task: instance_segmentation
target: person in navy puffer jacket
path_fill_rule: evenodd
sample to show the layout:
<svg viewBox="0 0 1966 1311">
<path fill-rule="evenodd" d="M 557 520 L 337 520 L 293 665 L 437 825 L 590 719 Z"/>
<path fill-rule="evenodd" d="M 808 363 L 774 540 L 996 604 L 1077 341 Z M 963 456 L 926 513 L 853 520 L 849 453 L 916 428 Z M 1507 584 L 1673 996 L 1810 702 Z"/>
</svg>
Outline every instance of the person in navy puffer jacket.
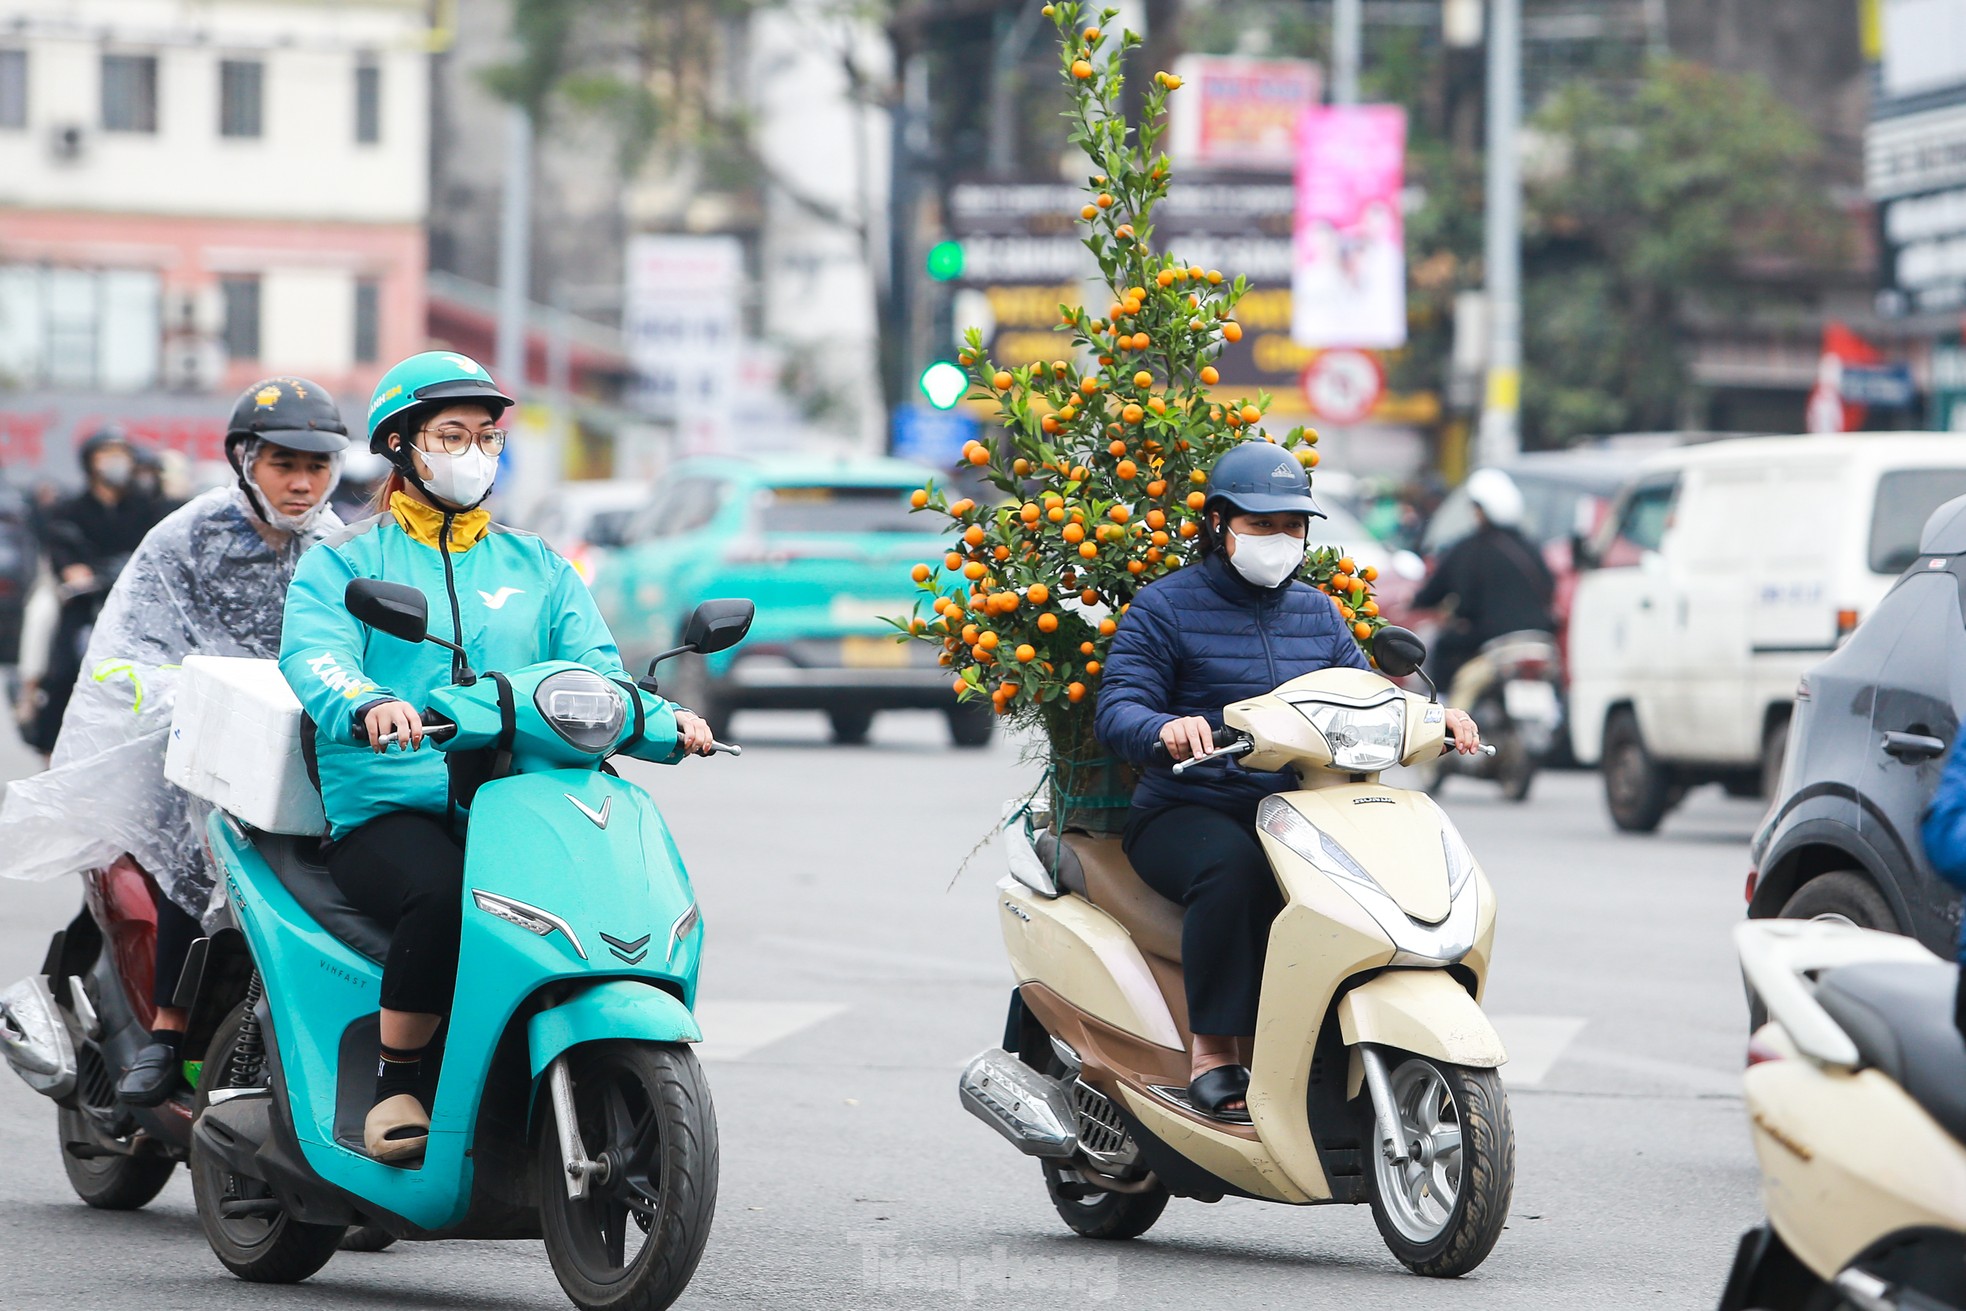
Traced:
<svg viewBox="0 0 1966 1311">
<path fill-rule="evenodd" d="M 1114 754 L 1144 767 L 1121 843 L 1142 880 L 1185 908 L 1182 947 L 1192 1044 L 1190 1098 L 1196 1106 L 1226 1120 L 1245 1121 L 1250 1056 L 1269 926 L 1283 906 L 1281 893 L 1255 833 L 1255 811 L 1264 797 L 1299 786 L 1292 773 L 1246 770 L 1233 759 L 1175 776 L 1171 764 L 1210 750 L 1226 704 L 1268 693 L 1288 680 L 1326 667 L 1370 667 L 1330 597 L 1295 577 L 1304 564 L 1309 517 L 1319 516 L 1303 466 L 1272 442 L 1252 441 L 1224 453 L 1210 472 L 1199 562 L 1151 584 L 1134 599 L 1113 638 L 1094 722 L 1098 738 Z M 1446 725 L 1461 752 L 1479 749 L 1478 732 L 1466 714 L 1449 709 Z"/>
</svg>

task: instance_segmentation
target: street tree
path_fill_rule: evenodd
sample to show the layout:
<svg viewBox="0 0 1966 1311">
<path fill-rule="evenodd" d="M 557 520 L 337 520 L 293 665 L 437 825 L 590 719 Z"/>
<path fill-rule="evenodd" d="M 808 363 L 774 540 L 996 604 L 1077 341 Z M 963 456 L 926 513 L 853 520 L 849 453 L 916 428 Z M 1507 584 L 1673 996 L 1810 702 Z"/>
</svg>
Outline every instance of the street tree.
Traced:
<svg viewBox="0 0 1966 1311">
<path fill-rule="evenodd" d="M 1527 169 L 1524 418 L 1533 445 L 1558 445 L 1582 433 L 1675 427 L 1692 407 L 1687 328 L 1695 317 L 1740 318 L 1775 299 L 1768 284 L 1823 269 L 1843 257 L 1849 233 L 1825 182 L 1821 144 L 1814 131 L 1757 76 L 1728 74 L 1684 61 L 1655 61 L 1634 95 L 1620 99 L 1581 81 L 1566 86 L 1535 118 Z"/>
</svg>

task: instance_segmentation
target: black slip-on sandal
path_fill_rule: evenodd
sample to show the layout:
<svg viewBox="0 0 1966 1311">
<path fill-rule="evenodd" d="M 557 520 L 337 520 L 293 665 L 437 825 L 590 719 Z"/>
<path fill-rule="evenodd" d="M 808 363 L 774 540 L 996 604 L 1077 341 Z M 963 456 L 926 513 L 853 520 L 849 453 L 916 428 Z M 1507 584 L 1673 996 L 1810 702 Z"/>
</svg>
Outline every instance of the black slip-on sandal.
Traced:
<svg viewBox="0 0 1966 1311">
<path fill-rule="evenodd" d="M 1188 1090 L 1189 1099 L 1195 1108 L 1212 1117 L 1230 1123 L 1251 1123 L 1246 1104 L 1251 1075 L 1249 1069 L 1239 1065 L 1230 1064 L 1213 1068 L 1192 1081 Z M 1241 1099 L 1246 1105 L 1240 1109 L 1225 1109 L 1225 1103 Z"/>
</svg>

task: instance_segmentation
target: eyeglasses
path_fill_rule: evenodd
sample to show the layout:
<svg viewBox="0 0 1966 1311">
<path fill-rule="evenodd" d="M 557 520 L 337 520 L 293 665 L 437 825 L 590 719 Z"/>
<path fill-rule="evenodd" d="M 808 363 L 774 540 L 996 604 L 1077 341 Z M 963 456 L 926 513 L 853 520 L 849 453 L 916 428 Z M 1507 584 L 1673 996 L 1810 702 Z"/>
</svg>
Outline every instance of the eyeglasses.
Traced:
<svg viewBox="0 0 1966 1311">
<path fill-rule="evenodd" d="M 475 432 L 460 426 L 447 425 L 442 427 L 422 429 L 419 435 L 429 439 L 444 453 L 452 455 L 462 454 L 475 442 L 487 455 L 499 456 L 507 443 L 507 430 L 492 428 Z M 427 444 L 424 449 L 433 449 Z"/>
</svg>

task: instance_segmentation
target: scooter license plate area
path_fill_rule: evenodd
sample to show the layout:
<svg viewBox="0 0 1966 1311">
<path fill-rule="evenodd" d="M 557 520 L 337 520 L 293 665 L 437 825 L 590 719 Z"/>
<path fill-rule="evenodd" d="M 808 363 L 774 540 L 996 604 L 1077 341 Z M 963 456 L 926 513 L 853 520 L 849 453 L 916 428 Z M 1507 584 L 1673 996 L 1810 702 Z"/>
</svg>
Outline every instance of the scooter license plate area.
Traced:
<svg viewBox="0 0 1966 1311">
<path fill-rule="evenodd" d="M 1504 685 L 1503 692 L 1504 709 L 1512 722 L 1554 726 L 1560 714 L 1556 690 L 1550 683 L 1539 680 L 1511 680 Z"/>
</svg>

